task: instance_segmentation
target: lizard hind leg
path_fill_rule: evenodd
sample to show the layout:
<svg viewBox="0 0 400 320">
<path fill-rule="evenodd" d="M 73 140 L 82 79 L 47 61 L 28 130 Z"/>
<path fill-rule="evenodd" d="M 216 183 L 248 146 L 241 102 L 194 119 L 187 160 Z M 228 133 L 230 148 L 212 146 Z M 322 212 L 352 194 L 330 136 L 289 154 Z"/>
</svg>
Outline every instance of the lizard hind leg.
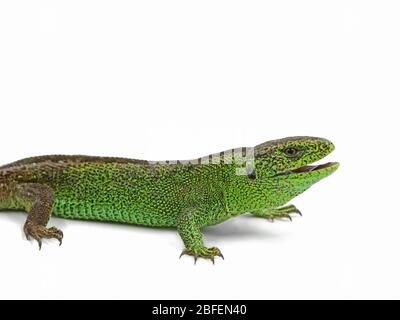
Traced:
<svg viewBox="0 0 400 320">
<path fill-rule="evenodd" d="M 61 246 L 62 243 L 63 235 L 62 231 L 54 227 L 48 228 L 46 226 L 51 216 L 54 200 L 54 191 L 49 187 L 45 185 L 32 183 L 28 183 L 26 184 L 21 184 L 16 186 L 16 199 L 25 209 L 28 213 L 28 216 L 24 226 L 24 233 L 29 241 L 31 237 L 37 241 L 40 249 L 42 245 L 42 239 L 49 239 L 53 238 L 58 240 Z"/>
</svg>

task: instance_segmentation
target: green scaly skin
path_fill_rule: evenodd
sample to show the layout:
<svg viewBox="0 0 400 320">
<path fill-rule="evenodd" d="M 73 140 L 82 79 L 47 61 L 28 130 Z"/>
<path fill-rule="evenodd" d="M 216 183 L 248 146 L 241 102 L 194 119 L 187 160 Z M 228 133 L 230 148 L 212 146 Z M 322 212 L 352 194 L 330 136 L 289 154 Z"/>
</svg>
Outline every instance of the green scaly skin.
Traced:
<svg viewBox="0 0 400 320">
<path fill-rule="evenodd" d="M 336 170 L 340 164 L 332 162 L 320 167 L 306 166 L 323 158 L 334 150 L 333 144 L 326 139 L 310 137 L 291 137 L 261 144 L 252 149 L 236 149 L 188 162 L 164 162 L 160 163 L 138 160 L 81 156 L 47 156 L 25 159 L 0 168 L 0 208 L 24 210 L 29 213 L 24 228 L 27 238 L 32 237 L 38 241 L 40 246 L 42 238 L 55 238 L 62 242 L 63 233 L 56 228 L 45 228 L 51 214 L 64 218 L 124 223 L 154 227 L 171 227 L 177 229 L 186 247 L 183 254 L 214 260 L 215 256 L 223 256 L 218 248 L 208 248 L 204 245 L 201 231 L 203 227 L 218 224 L 230 218 L 249 212 L 257 217 L 268 218 L 290 217 L 290 213 L 300 213 L 294 206 L 283 207 L 287 202 Z"/>
</svg>

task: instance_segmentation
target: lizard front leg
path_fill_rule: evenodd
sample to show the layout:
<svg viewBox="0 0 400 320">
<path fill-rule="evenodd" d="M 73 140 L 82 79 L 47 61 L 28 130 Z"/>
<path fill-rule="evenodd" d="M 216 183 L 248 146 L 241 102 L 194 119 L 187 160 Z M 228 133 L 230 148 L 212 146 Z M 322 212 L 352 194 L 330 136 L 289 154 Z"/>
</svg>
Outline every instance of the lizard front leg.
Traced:
<svg viewBox="0 0 400 320">
<path fill-rule="evenodd" d="M 46 226 L 51 216 L 54 200 L 54 192 L 50 187 L 40 184 L 30 183 L 25 184 L 16 185 L 16 199 L 25 209 L 29 213 L 24 227 L 24 231 L 28 240 L 32 237 L 37 241 L 40 249 L 42 245 L 42 239 L 47 238 L 54 238 L 58 240 L 61 246 L 63 235 L 62 231 L 54 227 L 46 228 Z"/>
<path fill-rule="evenodd" d="M 289 205 L 287 206 L 275 209 L 262 209 L 251 211 L 250 213 L 257 217 L 265 218 L 273 221 L 276 218 L 286 218 L 292 221 L 292 216 L 291 218 L 290 214 L 297 214 L 302 215 L 300 211 L 293 205 Z"/>
<path fill-rule="evenodd" d="M 221 252 L 218 248 L 214 247 L 210 248 L 205 247 L 201 230 L 201 223 L 199 218 L 201 211 L 194 209 L 185 209 L 179 217 L 177 223 L 177 229 L 185 245 L 186 249 L 182 252 L 181 257 L 184 255 L 188 255 L 193 256 L 196 264 L 198 258 L 210 259 L 213 263 L 216 256 L 224 258 Z"/>
</svg>

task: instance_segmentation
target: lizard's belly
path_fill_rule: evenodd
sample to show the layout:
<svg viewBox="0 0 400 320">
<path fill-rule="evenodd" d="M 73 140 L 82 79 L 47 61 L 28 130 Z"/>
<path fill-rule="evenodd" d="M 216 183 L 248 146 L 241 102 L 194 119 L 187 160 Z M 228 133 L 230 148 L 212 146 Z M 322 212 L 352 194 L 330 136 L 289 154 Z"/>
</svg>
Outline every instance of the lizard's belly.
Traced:
<svg viewBox="0 0 400 320">
<path fill-rule="evenodd" d="M 176 215 L 172 212 L 164 212 L 138 205 L 132 205 L 126 206 L 122 204 L 114 203 L 109 203 L 93 202 L 85 200 L 81 201 L 64 199 L 56 199 L 53 208 L 53 215 L 69 219 L 76 219 L 122 223 L 156 227 L 172 227 L 176 225 Z"/>
</svg>

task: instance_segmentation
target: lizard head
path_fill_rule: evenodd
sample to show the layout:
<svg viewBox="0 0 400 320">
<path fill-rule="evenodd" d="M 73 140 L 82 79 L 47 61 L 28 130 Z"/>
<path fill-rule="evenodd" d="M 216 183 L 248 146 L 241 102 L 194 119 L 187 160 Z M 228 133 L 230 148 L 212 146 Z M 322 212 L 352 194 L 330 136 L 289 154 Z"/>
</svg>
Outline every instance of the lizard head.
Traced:
<svg viewBox="0 0 400 320">
<path fill-rule="evenodd" d="M 333 143 L 323 138 L 309 137 L 292 137 L 266 142 L 256 146 L 254 149 L 254 171 L 253 175 L 257 177 L 271 179 L 288 179 L 307 180 L 315 182 L 327 176 L 332 173 L 339 167 L 339 163 L 335 162 L 330 162 L 323 164 L 313 164 L 317 161 L 321 160 L 333 151 L 334 147 Z"/>
</svg>

